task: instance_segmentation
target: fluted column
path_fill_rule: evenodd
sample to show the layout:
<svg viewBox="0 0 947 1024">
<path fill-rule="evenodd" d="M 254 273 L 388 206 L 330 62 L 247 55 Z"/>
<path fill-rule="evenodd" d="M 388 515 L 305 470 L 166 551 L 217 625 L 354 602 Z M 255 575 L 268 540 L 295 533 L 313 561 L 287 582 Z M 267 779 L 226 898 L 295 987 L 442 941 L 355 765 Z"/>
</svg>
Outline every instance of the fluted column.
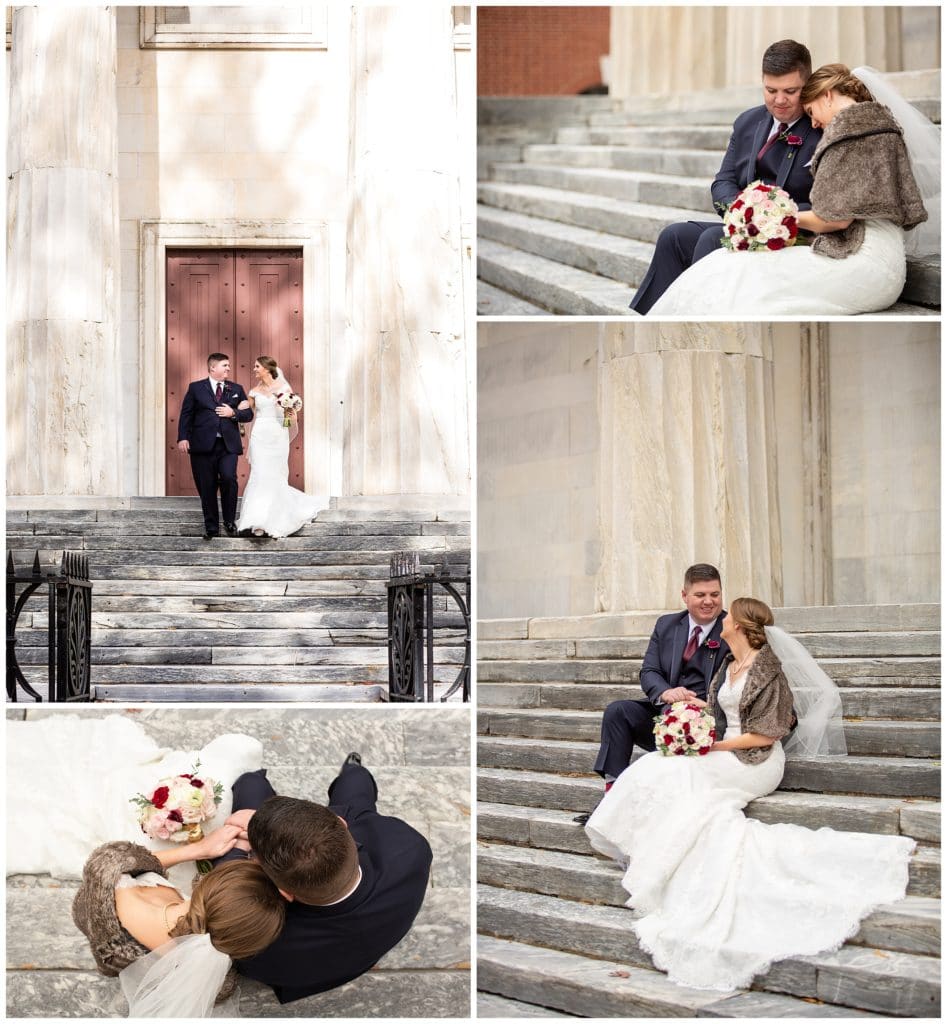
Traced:
<svg viewBox="0 0 947 1024">
<path fill-rule="evenodd" d="M 14 12 L 10 86 L 7 283 L 8 321 L 7 492 L 24 495 L 114 495 L 121 494 L 119 316 L 119 231 L 117 173 L 116 26 L 112 7 L 17 7 Z"/>
<path fill-rule="evenodd" d="M 346 494 L 423 493 L 462 494 L 468 491 L 468 349 L 464 330 L 460 187 L 461 152 L 458 140 L 451 7 L 408 6 L 356 7 L 352 15 L 353 92 L 349 171 L 350 192 L 347 232 L 346 354 L 347 362 L 343 489 Z"/>
<path fill-rule="evenodd" d="M 601 477 L 600 515 L 603 556 L 597 582 L 597 610 L 618 611 L 677 607 L 684 568 L 695 561 L 718 564 L 728 597 L 751 594 L 776 605 L 782 602 L 782 586 L 771 339 L 765 324 L 668 324 L 608 325 L 600 369 Z"/>
</svg>

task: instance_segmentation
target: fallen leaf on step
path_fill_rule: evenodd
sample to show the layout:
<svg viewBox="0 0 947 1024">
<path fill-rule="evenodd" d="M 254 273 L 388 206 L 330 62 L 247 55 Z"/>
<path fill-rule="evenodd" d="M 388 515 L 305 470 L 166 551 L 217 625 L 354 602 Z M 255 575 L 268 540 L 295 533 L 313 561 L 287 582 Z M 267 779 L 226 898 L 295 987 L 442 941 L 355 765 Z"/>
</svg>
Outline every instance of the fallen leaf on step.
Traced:
<svg viewBox="0 0 947 1024">
<path fill-rule="evenodd" d="M 630 978 L 630 972 L 622 970 L 617 970 L 609 972 L 609 976 L 613 977 L 626 978 Z"/>
</svg>

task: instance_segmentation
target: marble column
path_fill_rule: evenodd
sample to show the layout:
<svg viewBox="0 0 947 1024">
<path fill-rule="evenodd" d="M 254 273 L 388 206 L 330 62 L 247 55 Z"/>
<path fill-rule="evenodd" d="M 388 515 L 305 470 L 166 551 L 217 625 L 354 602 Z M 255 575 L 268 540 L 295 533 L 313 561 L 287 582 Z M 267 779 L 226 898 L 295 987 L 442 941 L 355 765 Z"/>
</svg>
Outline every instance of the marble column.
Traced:
<svg viewBox="0 0 947 1024">
<path fill-rule="evenodd" d="M 464 495 L 469 487 L 468 384 L 471 374 L 465 333 L 460 177 L 462 167 L 454 68 L 453 20 L 450 6 L 355 7 L 352 14 L 352 121 L 349 158 L 349 209 L 347 229 L 346 356 L 343 492 L 347 494 L 423 493 Z"/>
<path fill-rule="evenodd" d="M 114 7 L 18 7 L 14 9 L 10 83 L 7 282 L 8 337 L 7 490 L 18 495 L 115 495 L 122 494 L 120 449 L 119 272 L 120 261 L 117 174 L 116 35 Z"/>
<path fill-rule="evenodd" d="M 773 382 L 773 357 L 769 326 L 754 324 L 647 323 L 639 325 L 607 325 L 600 364 L 601 482 L 600 517 L 603 556 L 596 586 L 597 610 L 613 612 L 677 607 L 684 569 L 693 562 L 714 562 L 721 570 L 726 596 L 754 595 L 776 606 L 782 602 L 782 585 Z"/>
</svg>

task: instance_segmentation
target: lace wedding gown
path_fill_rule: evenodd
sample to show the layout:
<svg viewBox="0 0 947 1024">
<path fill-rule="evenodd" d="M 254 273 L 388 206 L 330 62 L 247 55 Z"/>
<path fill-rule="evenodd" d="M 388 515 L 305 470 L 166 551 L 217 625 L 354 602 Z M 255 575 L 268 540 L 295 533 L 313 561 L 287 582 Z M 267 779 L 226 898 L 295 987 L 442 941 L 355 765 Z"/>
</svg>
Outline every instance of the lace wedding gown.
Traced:
<svg viewBox="0 0 947 1024">
<path fill-rule="evenodd" d="M 630 923 L 644 951 L 677 984 L 721 991 L 743 988 L 778 959 L 835 950 L 858 930 L 860 921 L 878 906 L 904 898 L 914 841 L 906 837 L 870 835 L 763 822 L 745 817 L 742 809 L 752 800 L 772 792 L 783 778 L 784 752 L 778 741 L 766 761 L 756 765 L 743 764 L 732 752 L 713 752 L 703 757 L 668 757 L 657 752 L 646 754 L 622 773 L 585 826 L 594 848 L 626 866 L 623 882 L 636 918 Z M 743 683 L 721 685 L 718 700 L 726 714 L 728 739 L 740 733 L 738 705 Z"/>
<path fill-rule="evenodd" d="M 81 878 L 86 859 L 96 847 L 108 841 L 128 840 L 153 850 L 168 849 L 169 843 L 144 836 L 137 821 L 137 806 L 129 801 L 138 793 L 151 793 L 161 778 L 187 771 L 200 759 L 201 772 L 223 784 L 222 800 L 213 819 L 202 824 L 206 833 L 223 824 L 232 806 L 231 786 L 239 775 L 262 767 L 262 746 L 259 740 L 240 734 L 223 734 L 211 740 L 200 750 L 173 750 L 159 746 L 139 723 L 119 714 L 101 718 L 70 714 L 24 721 L 7 721 L 7 874 L 49 874 L 59 879 Z M 175 888 L 188 895 L 194 875 L 193 862 L 173 866 L 168 873 Z"/>
<path fill-rule="evenodd" d="M 249 393 L 255 400 L 255 413 L 247 454 L 251 469 L 237 522 L 237 530 L 256 530 L 277 538 L 289 536 L 313 520 L 318 512 L 330 505 L 327 497 L 309 495 L 289 485 L 289 430 L 282 425 L 284 414 L 275 397 L 255 389 Z"/>
<path fill-rule="evenodd" d="M 727 315 L 744 317 L 850 315 L 885 310 L 897 301 L 903 289 L 906 275 L 905 234 L 901 227 L 887 220 L 867 220 L 863 245 L 852 255 L 839 260 L 813 252 L 809 246 L 795 246 L 775 252 L 732 252 L 722 248 L 691 265 L 650 309 L 649 316 Z"/>
</svg>

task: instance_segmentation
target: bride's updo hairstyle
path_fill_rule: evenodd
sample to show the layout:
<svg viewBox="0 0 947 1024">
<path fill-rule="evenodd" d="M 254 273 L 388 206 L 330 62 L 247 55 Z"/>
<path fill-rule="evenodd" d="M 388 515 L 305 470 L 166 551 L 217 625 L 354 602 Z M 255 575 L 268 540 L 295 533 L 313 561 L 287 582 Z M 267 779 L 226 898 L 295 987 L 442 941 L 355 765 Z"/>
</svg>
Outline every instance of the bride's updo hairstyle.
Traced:
<svg viewBox="0 0 947 1024">
<path fill-rule="evenodd" d="M 195 886 L 187 913 L 181 917 L 170 934 L 174 936 L 208 933 L 214 948 L 236 960 L 252 957 L 267 948 L 281 933 L 285 919 L 286 904 L 278 889 L 255 861 L 239 860 L 223 864 L 202 876 Z"/>
<path fill-rule="evenodd" d="M 752 648 L 758 649 L 767 643 L 764 628 L 773 625 L 775 620 L 771 609 L 763 602 L 757 599 L 749 597 L 744 597 L 733 600 L 729 607 L 729 616 L 741 626 L 747 640 Z"/>
<path fill-rule="evenodd" d="M 824 65 L 815 70 L 808 79 L 800 94 L 800 102 L 804 106 L 818 99 L 824 92 L 831 90 L 859 102 L 871 102 L 873 97 L 863 83 L 851 71 L 846 65 L 838 63 Z"/>
<path fill-rule="evenodd" d="M 256 362 L 267 371 L 274 380 L 278 377 L 279 371 L 279 367 L 275 359 L 269 356 L 261 355 L 257 357 Z"/>
</svg>

